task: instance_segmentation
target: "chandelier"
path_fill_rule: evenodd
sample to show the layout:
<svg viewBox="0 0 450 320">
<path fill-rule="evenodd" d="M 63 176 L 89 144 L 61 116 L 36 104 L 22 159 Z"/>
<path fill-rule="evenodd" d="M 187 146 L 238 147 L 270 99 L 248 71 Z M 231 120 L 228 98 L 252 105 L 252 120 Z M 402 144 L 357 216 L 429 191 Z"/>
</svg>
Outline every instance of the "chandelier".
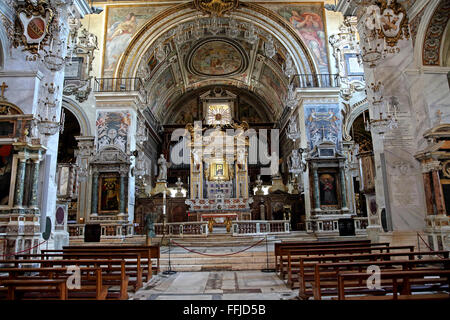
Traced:
<svg viewBox="0 0 450 320">
<path fill-rule="evenodd" d="M 301 137 L 301 134 L 299 130 L 298 129 L 297 120 L 296 122 L 296 117 L 292 115 L 289 119 L 288 131 L 287 135 L 289 139 L 293 140 L 294 142 Z"/>
<path fill-rule="evenodd" d="M 379 31 L 378 27 L 374 28 L 371 28 L 372 25 L 377 27 L 377 24 L 367 23 L 366 21 L 365 27 L 363 33 L 363 37 L 361 45 L 361 57 L 363 62 L 367 63 L 370 68 L 374 68 L 381 60 L 385 58 L 386 54 L 385 42 L 384 38 L 380 38 L 378 31 Z"/>
<path fill-rule="evenodd" d="M 286 60 L 283 69 L 283 71 L 285 74 L 289 79 L 294 75 L 296 71 L 295 68 L 291 55 L 288 53 L 286 55 Z"/>
<path fill-rule="evenodd" d="M 137 131 L 135 138 L 136 138 L 136 143 L 141 146 L 143 145 L 146 140 L 147 142 L 148 136 L 148 131 L 144 121 L 140 120 L 142 121 L 139 121 Z"/>
<path fill-rule="evenodd" d="M 381 136 L 384 136 L 384 134 L 393 129 L 398 128 L 398 120 L 397 115 L 399 103 L 397 97 L 391 96 L 388 102 L 384 101 L 383 92 L 384 87 L 380 81 L 377 82 L 373 83 L 372 82 L 369 86 L 373 93 L 372 102 L 372 106 L 373 118 L 366 120 L 364 112 L 363 115 L 365 126 L 366 131 L 370 131 Z"/>
<path fill-rule="evenodd" d="M 244 38 L 251 44 L 255 44 L 259 39 L 255 26 L 252 24 L 250 24 L 248 29 L 246 30 L 244 34 Z"/>
<path fill-rule="evenodd" d="M 79 149 L 76 149 L 75 152 L 76 161 L 75 166 L 78 177 L 78 181 L 83 182 L 81 181 L 86 181 L 87 178 L 89 174 L 89 164 L 92 159 L 92 156 L 88 156 L 83 160 L 81 153 Z"/>
<path fill-rule="evenodd" d="M 38 114 L 37 117 L 37 127 L 40 133 L 46 136 L 55 135 L 59 130 L 62 134 L 65 116 L 63 111 L 61 112 L 60 121 L 56 121 L 56 117 L 55 112 L 59 103 L 59 100 L 55 98 L 56 91 L 59 91 L 59 86 L 55 86 L 51 82 L 49 86 L 46 82 L 45 86 L 48 91 L 48 95 L 45 100 L 41 99 L 39 101 L 39 105 L 46 110 L 44 115 Z"/>
<path fill-rule="evenodd" d="M 384 59 L 387 53 L 394 54 L 399 53 L 400 49 L 397 44 L 399 40 L 410 37 L 408 26 L 409 23 L 405 8 L 395 0 L 381 0 L 373 4 L 368 3 L 364 1 L 365 15 L 363 34 L 363 40 L 361 45 L 362 55 L 362 60 L 370 65 L 369 67 L 374 68 L 380 60 Z"/>
<path fill-rule="evenodd" d="M 295 91 L 294 85 L 295 84 L 291 83 L 288 88 L 288 91 L 284 100 L 285 107 L 287 108 L 294 109 L 298 104 L 300 100 L 300 98 L 297 98 L 296 89 Z"/>
<path fill-rule="evenodd" d="M 265 41 L 264 48 L 266 56 L 270 58 L 270 59 L 274 57 L 276 53 L 276 49 L 274 45 L 273 39 L 271 35 L 269 35 L 267 41 L 266 43 Z"/>
</svg>

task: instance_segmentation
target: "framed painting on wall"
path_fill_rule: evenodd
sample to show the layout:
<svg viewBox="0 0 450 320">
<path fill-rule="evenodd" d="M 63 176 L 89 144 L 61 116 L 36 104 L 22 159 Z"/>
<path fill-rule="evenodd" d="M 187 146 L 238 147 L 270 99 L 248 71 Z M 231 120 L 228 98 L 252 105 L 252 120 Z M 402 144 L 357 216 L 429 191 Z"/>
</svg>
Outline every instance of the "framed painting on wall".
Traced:
<svg viewBox="0 0 450 320">
<path fill-rule="evenodd" d="M 321 207 L 323 206 L 327 207 L 338 208 L 339 206 L 339 200 L 337 186 L 337 174 L 333 172 L 324 172 L 319 174 L 319 185 L 320 201 Z"/>
<path fill-rule="evenodd" d="M 119 213 L 120 190 L 120 186 L 119 175 L 115 174 L 108 174 L 106 175 L 100 176 L 99 181 L 99 198 L 98 209 L 99 207 L 98 213 Z"/>
<path fill-rule="evenodd" d="M 13 149 L 12 145 L 1 145 L 0 148 L 0 206 L 8 205 L 10 196 L 11 175 L 13 164 Z"/>
</svg>

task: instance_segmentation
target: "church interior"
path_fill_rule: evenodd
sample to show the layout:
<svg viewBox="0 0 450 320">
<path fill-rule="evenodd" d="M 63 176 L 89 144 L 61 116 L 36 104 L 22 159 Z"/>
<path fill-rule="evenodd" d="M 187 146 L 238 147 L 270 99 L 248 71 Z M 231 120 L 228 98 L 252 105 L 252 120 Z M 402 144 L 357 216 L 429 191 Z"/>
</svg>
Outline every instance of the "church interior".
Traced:
<svg viewBox="0 0 450 320">
<path fill-rule="evenodd" d="M 9 299 L 85 299 L 195 299 L 191 294 L 203 294 L 206 299 L 284 299 L 417 299 L 449 299 L 450 266 L 450 0 L 437 0 L 1 0 L 0 11 L 0 300 Z M 382 271 L 384 281 L 374 291 L 354 279 L 367 279 L 366 268 L 374 265 Z M 68 266 L 75 265 L 82 285 L 74 289 L 66 282 Z M 153 289 L 143 291 L 150 282 L 149 289 L 166 282 L 166 296 Z M 204 291 L 192 292 L 193 282 Z"/>
</svg>

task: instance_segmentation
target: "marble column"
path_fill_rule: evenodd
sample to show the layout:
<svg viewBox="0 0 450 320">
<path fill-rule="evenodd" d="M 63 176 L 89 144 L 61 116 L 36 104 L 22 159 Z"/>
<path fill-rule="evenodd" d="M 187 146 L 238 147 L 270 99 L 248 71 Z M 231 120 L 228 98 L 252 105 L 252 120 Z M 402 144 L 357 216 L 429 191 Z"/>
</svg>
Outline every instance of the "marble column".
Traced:
<svg viewBox="0 0 450 320">
<path fill-rule="evenodd" d="M 442 188 L 441 183 L 440 185 L 439 171 L 437 170 L 432 170 L 433 186 L 435 198 L 435 201 L 438 215 L 445 215 L 446 213 L 443 195 Z"/>
<path fill-rule="evenodd" d="M 125 175 L 121 174 L 120 179 L 120 189 L 119 198 L 120 196 L 119 203 L 119 214 L 124 214 L 125 212 L 125 190 Z"/>
<path fill-rule="evenodd" d="M 92 191 L 91 210 L 91 215 L 97 215 L 98 207 L 98 177 L 99 177 L 98 173 L 94 173 L 92 180 Z"/>
<path fill-rule="evenodd" d="M 315 210 L 320 210 L 320 196 L 319 183 L 318 172 L 317 167 L 313 166 L 313 172 L 314 188 L 314 192 L 315 206 L 314 204 Z"/>
<path fill-rule="evenodd" d="M 32 160 L 31 177 L 31 193 L 30 197 L 29 206 L 34 209 L 38 209 L 38 198 L 39 168 L 40 162 L 37 158 Z"/>
<path fill-rule="evenodd" d="M 17 169 L 16 180 L 15 191 L 14 202 L 14 206 L 21 207 L 23 204 L 24 187 L 25 179 L 26 163 L 26 159 L 24 158 L 20 158 L 19 161 Z"/>
<path fill-rule="evenodd" d="M 427 215 L 432 215 L 434 214 L 433 203 L 433 199 L 431 183 L 430 172 L 424 172 L 423 175 L 424 185 L 426 205 L 427 211 Z"/>
<path fill-rule="evenodd" d="M 343 166 L 340 166 L 339 170 L 340 176 L 341 191 L 342 205 L 342 209 L 347 210 L 347 205 L 346 188 L 345 175 Z"/>
</svg>

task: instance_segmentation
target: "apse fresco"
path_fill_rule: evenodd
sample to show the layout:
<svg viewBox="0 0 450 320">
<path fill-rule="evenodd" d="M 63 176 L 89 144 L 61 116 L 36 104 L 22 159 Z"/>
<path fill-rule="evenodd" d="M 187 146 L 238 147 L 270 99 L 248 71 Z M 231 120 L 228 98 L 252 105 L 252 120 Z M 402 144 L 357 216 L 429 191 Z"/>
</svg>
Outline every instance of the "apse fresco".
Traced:
<svg viewBox="0 0 450 320">
<path fill-rule="evenodd" d="M 217 76 L 230 75 L 238 72 L 242 69 L 243 61 L 241 53 L 232 45 L 223 41 L 208 41 L 195 50 L 193 54 L 191 63 L 192 71 L 200 75 L 213 76 Z"/>
<path fill-rule="evenodd" d="M 168 67 L 154 83 L 151 89 L 151 92 L 149 97 L 152 102 L 163 98 L 167 92 L 169 90 L 174 86 L 175 82 L 172 72 L 170 67 Z"/>
<path fill-rule="evenodd" d="M 339 106 L 334 104 L 318 104 L 316 105 L 306 105 L 305 108 L 306 126 L 307 140 L 309 141 L 311 149 L 325 141 L 329 141 L 335 143 L 337 151 L 340 147 L 339 146 L 341 138 L 341 120 L 339 117 Z"/>
<path fill-rule="evenodd" d="M 263 122 L 263 121 L 260 116 L 257 112 L 254 107 L 247 103 L 242 103 L 240 104 L 239 105 L 239 118 L 241 121 L 245 121 L 248 123 L 259 123 Z"/>
<path fill-rule="evenodd" d="M 198 120 L 198 105 L 197 100 L 196 98 L 189 101 L 184 104 L 182 110 L 176 115 L 175 119 L 174 124 L 183 124 L 192 123 L 196 120 Z"/>
<path fill-rule="evenodd" d="M 269 6 L 275 11 L 288 21 L 293 27 L 304 42 L 313 54 L 321 73 L 328 73 L 328 67 L 327 46 L 323 13 L 323 8 L 321 3 L 316 4 L 309 4 L 293 5 L 287 6 L 285 5 Z"/>
<path fill-rule="evenodd" d="M 162 11 L 166 7 L 154 6 L 128 7 L 115 7 L 107 7 L 107 19 L 105 39 L 104 64 L 104 68 L 103 70 L 104 76 L 112 76 L 117 65 L 118 60 L 127 47 L 134 35 L 144 23 Z"/>
<path fill-rule="evenodd" d="M 104 112 L 102 111 L 97 114 L 96 128 L 97 126 L 97 149 L 100 150 L 105 147 L 110 146 L 115 146 L 125 153 L 127 150 L 127 146 L 129 126 L 131 125 L 131 116 L 129 112 Z"/>
<path fill-rule="evenodd" d="M 260 80 L 266 87 L 271 88 L 272 88 L 279 98 L 283 97 L 286 91 L 284 86 L 279 77 L 275 74 L 271 68 L 266 65 L 264 65 Z"/>
</svg>

